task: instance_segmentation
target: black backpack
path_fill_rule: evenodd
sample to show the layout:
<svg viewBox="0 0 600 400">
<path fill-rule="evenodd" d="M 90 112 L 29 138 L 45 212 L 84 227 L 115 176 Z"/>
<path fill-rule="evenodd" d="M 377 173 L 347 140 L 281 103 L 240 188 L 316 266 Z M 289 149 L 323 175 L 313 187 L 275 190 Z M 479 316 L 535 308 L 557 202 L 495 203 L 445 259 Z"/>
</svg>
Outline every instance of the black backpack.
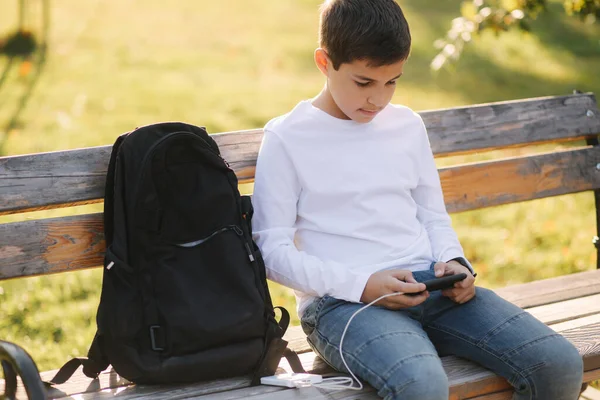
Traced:
<svg viewBox="0 0 600 400">
<path fill-rule="evenodd" d="M 260 376 L 273 375 L 282 355 L 287 355 L 296 372 L 303 370 L 296 355 L 285 347 L 287 343 L 281 339 L 289 322 L 289 313 L 279 306 L 282 316 L 278 324 L 267 285 L 264 262 L 251 236 L 252 207 L 250 197 L 239 195 L 237 176 L 221 156 L 216 143 L 203 128 L 181 123 L 160 123 L 139 128 L 120 136 L 113 146 L 107 175 L 104 208 L 104 227 L 106 243 L 102 292 L 97 314 L 97 331 L 87 358 L 73 359 L 63 366 L 50 383 L 64 383 L 80 364 L 88 377 L 95 377 L 110 364 L 120 376 L 137 383 L 165 383 L 188 382 L 245 375 L 251 375 L 253 384 L 258 384 Z"/>
</svg>

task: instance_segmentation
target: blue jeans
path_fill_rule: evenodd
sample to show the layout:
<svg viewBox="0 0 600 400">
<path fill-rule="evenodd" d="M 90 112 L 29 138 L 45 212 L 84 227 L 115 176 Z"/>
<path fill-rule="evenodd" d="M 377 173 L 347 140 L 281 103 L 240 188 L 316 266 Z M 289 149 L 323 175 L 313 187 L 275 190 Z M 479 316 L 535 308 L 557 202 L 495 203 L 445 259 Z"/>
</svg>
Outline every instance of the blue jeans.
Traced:
<svg viewBox="0 0 600 400">
<path fill-rule="evenodd" d="M 461 306 L 437 292 L 431 292 L 429 298 L 418 306 L 396 311 L 374 306 L 365 309 L 353 319 L 344 339 L 343 348 L 344 358 L 352 372 L 378 390 L 379 396 L 389 400 L 394 399 L 447 400 L 449 395 L 448 381 L 439 356 L 454 355 L 474 361 L 507 379 L 515 390 L 513 399 L 576 400 L 581 388 L 583 369 L 581 356 L 571 343 L 525 311 L 486 289 L 476 287 L 476 297 Z M 329 365 L 341 372 L 347 372 L 339 355 L 339 342 L 347 321 L 363 304 L 351 303 L 326 296 L 311 303 L 304 312 L 301 323 L 310 345 Z M 427 271 L 413 272 L 415 279 L 420 282 L 434 278 L 433 268 Z"/>
</svg>

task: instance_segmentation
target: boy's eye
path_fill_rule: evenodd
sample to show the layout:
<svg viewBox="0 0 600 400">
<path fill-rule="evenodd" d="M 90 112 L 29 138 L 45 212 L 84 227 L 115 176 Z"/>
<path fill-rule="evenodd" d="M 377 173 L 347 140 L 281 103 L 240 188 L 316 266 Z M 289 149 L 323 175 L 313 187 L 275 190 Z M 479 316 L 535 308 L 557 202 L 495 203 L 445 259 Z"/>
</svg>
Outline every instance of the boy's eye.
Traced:
<svg viewBox="0 0 600 400">
<path fill-rule="evenodd" d="M 395 85 L 397 81 L 395 80 L 388 82 L 388 85 Z"/>
<path fill-rule="evenodd" d="M 358 85 L 357 86 L 361 87 L 365 87 L 369 86 L 371 82 L 360 82 L 356 81 L 354 82 Z"/>
</svg>

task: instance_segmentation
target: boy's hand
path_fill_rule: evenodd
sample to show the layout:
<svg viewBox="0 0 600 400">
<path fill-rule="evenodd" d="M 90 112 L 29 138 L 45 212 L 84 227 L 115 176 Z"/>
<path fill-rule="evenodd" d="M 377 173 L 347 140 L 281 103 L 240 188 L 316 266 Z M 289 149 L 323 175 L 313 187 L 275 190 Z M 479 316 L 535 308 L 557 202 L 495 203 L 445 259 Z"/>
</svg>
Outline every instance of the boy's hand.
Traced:
<svg viewBox="0 0 600 400">
<path fill-rule="evenodd" d="M 395 310 L 415 306 L 425 301 L 429 296 L 429 292 L 425 291 L 425 285 L 416 281 L 410 271 L 404 270 L 384 270 L 372 274 L 368 280 L 360 300 L 363 303 L 367 304 L 386 294 L 398 292 L 405 293 L 413 293 L 424 292 L 413 296 L 397 295 L 386 297 L 375 304 L 390 309 Z"/>
<path fill-rule="evenodd" d="M 456 261 L 450 261 L 447 263 L 439 262 L 434 265 L 435 276 L 439 278 L 446 275 L 452 275 L 460 273 L 466 273 L 467 277 L 463 280 L 454 284 L 453 288 L 442 290 L 442 295 L 447 297 L 457 303 L 462 304 L 467 302 L 475 296 L 475 285 L 474 287 L 475 278 L 469 269 Z"/>
</svg>

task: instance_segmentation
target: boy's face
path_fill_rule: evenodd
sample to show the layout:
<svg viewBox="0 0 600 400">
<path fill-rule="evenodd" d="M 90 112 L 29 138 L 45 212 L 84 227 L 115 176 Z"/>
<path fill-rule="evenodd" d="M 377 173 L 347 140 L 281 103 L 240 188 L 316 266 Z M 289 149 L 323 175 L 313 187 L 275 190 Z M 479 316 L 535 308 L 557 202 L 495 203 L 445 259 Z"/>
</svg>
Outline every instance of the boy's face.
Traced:
<svg viewBox="0 0 600 400">
<path fill-rule="evenodd" d="M 402 75 L 405 60 L 400 61 L 393 64 L 374 67 L 368 65 L 368 60 L 356 60 L 350 63 L 341 64 L 338 70 L 334 69 L 332 64 L 324 50 L 318 49 L 315 55 L 315 60 L 319 68 L 327 76 L 327 88 L 331 98 L 324 102 L 324 110 L 335 117 L 352 120 L 365 123 L 371 121 L 391 100 L 395 91 L 397 79 Z"/>
</svg>

